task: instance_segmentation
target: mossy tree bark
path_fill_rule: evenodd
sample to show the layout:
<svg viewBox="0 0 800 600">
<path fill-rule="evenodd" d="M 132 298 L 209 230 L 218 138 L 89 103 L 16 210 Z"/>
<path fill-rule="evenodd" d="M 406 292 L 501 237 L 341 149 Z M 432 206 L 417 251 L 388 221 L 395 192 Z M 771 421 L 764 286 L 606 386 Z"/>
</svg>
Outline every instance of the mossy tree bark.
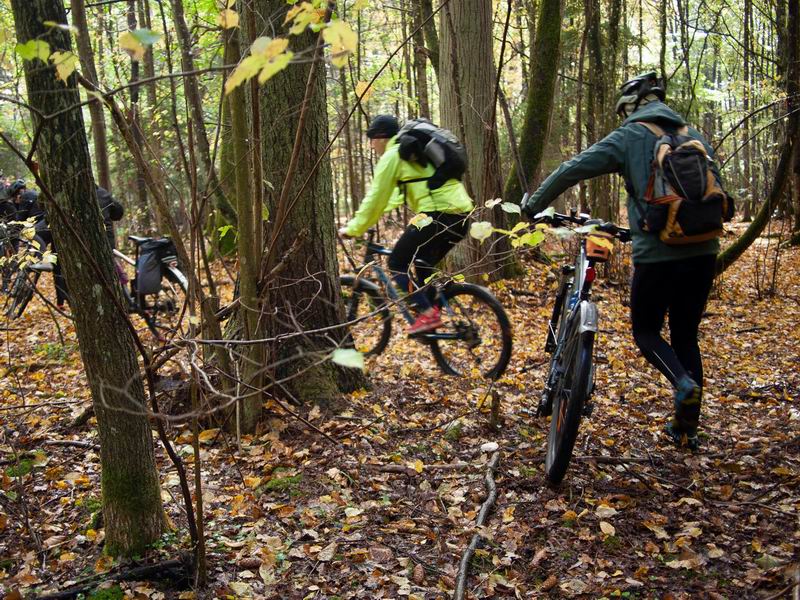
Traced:
<svg viewBox="0 0 800 600">
<path fill-rule="evenodd" d="M 263 193 L 270 216 L 265 244 L 279 269 L 262 290 L 262 299 L 270 309 L 268 332 L 271 337 L 332 327 L 344 322 L 336 251 L 331 164 L 326 158 L 313 170 L 329 139 L 324 65 L 319 61 L 293 64 L 270 79 L 261 90 L 262 148 L 265 181 L 271 184 Z M 352 390 L 365 383 L 359 371 L 336 369 L 330 362 L 320 362 L 321 357 L 344 339 L 346 333 L 343 327 L 315 334 L 295 335 L 275 344 L 269 358 L 271 363 L 297 355 L 297 360 L 289 360 L 276 370 L 275 377 L 279 379 L 303 373 L 275 392 L 291 394 L 299 402 L 327 402 L 334 399 L 340 390 Z M 260 31 L 280 31 L 289 6 L 284 0 L 255 0 L 254 5 Z M 301 135 L 296 169 L 286 194 L 287 205 L 281 211 L 278 206 L 297 136 L 298 116 L 302 108 L 311 69 L 316 69 Z M 291 48 L 297 52 L 316 46 L 318 35 L 310 30 L 292 38 Z"/>
<path fill-rule="evenodd" d="M 36 151 L 41 167 L 43 189 L 57 206 L 48 206 L 48 215 L 69 289 L 82 358 L 92 395 L 101 443 L 101 477 L 107 551 L 113 555 L 134 555 L 158 539 L 162 531 L 163 515 L 150 426 L 146 415 L 144 389 L 133 340 L 124 315 L 116 306 L 123 306 L 121 290 L 113 267 L 111 249 L 106 239 L 95 197 L 90 159 L 75 74 L 65 84 L 57 80 L 54 68 L 39 61 L 24 61 L 25 78 L 34 127 L 43 126 Z M 70 34 L 60 28 L 44 26 L 43 22 L 67 23 L 63 0 L 12 0 L 18 40 L 23 43 L 36 38 L 48 42 L 52 51 L 70 50 Z M 99 283 L 93 263 L 99 265 L 101 279 L 109 283 L 118 303 Z M 59 115 L 42 124 L 41 115 Z"/>
<path fill-rule="evenodd" d="M 477 206 L 482 207 L 487 201 L 502 196 L 502 180 L 498 150 L 498 137 L 495 116 L 495 96 L 497 72 L 494 65 L 493 51 L 492 4 L 491 0 L 461 0 L 445 6 L 440 13 L 440 110 L 442 125 L 455 133 L 466 147 L 468 156 L 468 166 L 465 183 Z M 457 246 L 448 258 L 451 271 L 465 271 L 470 275 L 487 273 L 495 279 L 514 275 L 517 271 L 508 239 L 500 236 L 494 236 L 482 244 L 469 237 Z M 491 212 L 488 218 L 496 228 L 508 229 L 508 215 L 497 206 Z"/>
<path fill-rule="evenodd" d="M 238 221 L 237 225 L 237 245 L 239 261 L 239 287 L 241 339 L 246 340 L 260 339 L 262 317 L 258 294 L 259 265 L 262 250 L 255 227 L 261 227 L 261 221 L 256 222 L 252 205 L 254 195 L 251 177 L 249 136 L 247 112 L 248 107 L 245 87 L 240 85 L 231 92 L 227 99 L 231 118 L 231 140 L 233 152 Z M 256 429 L 261 414 L 264 360 L 263 344 L 250 344 L 242 347 L 240 351 L 240 377 L 242 381 L 240 395 L 244 397 L 239 406 L 239 426 L 242 432 L 251 433 Z M 223 34 L 225 46 L 225 64 L 237 64 L 242 57 L 237 29 L 226 29 Z"/>
<path fill-rule="evenodd" d="M 522 130 L 520 134 L 519 151 L 521 162 L 525 169 L 523 180 L 527 183 L 528 189 L 523 189 L 520 180 L 516 165 L 514 165 L 505 185 L 504 198 L 510 202 L 518 202 L 525 192 L 532 192 L 537 179 L 549 132 L 555 97 L 555 85 L 559 62 L 562 0 L 541 0 L 540 9 L 532 54 L 534 62 L 531 66 L 527 102 Z"/>
</svg>

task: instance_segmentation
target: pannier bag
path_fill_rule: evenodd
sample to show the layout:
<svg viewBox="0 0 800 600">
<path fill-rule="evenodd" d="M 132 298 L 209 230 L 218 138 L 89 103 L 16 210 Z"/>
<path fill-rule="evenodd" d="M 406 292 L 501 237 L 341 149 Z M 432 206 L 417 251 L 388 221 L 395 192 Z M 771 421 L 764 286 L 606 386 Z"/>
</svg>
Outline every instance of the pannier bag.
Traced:
<svg viewBox="0 0 800 600">
<path fill-rule="evenodd" d="M 647 208 L 642 217 L 640 225 L 644 231 L 657 233 L 662 242 L 671 245 L 683 245 L 703 242 L 720 236 L 723 231 L 723 223 L 732 220 L 734 209 L 733 200 L 723 189 L 710 167 L 709 158 L 703 143 L 688 135 L 688 128 L 683 126 L 674 135 L 651 123 L 639 122 L 658 137 L 654 149 L 654 157 L 645 197 Z"/>
<path fill-rule="evenodd" d="M 140 295 L 155 294 L 161 292 L 161 283 L 163 271 L 163 261 L 164 257 L 176 256 L 176 251 L 173 242 L 167 238 L 160 238 L 147 241 L 140 245 L 136 265 L 136 277 L 133 282 L 134 292 Z"/>
<path fill-rule="evenodd" d="M 435 169 L 434 174 L 429 178 L 407 181 L 402 183 L 409 183 L 415 181 L 427 180 L 427 185 L 430 190 L 438 189 L 449 179 L 461 180 L 467 168 L 467 155 L 464 147 L 453 133 L 448 130 L 441 128 L 424 118 L 419 118 L 408 122 L 398 131 L 397 141 L 399 145 L 399 154 L 402 159 L 416 162 L 424 167 L 431 163 Z"/>
</svg>

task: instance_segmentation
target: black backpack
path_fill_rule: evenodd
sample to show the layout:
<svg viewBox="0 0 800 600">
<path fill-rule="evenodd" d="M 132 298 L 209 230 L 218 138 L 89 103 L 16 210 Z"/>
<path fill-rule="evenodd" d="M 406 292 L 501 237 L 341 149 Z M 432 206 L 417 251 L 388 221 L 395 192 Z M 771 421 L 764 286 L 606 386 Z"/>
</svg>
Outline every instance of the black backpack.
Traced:
<svg viewBox="0 0 800 600">
<path fill-rule="evenodd" d="M 698 140 L 690 136 L 685 126 L 671 134 L 653 123 L 639 122 L 657 136 L 650 176 L 644 198 L 647 205 L 640 224 L 643 230 L 657 233 L 663 242 L 670 245 L 683 245 L 703 242 L 720 236 L 723 231 L 723 223 L 731 220 L 734 212 L 734 201 L 722 188 L 710 166 L 710 160 L 704 145 Z"/>
<path fill-rule="evenodd" d="M 402 159 L 416 162 L 424 167 L 430 164 L 436 169 L 432 177 L 405 181 L 401 183 L 427 180 L 428 189 L 433 190 L 440 188 L 449 179 L 461 180 L 467 169 L 467 154 L 464 147 L 453 133 L 448 130 L 441 128 L 424 118 L 419 118 L 408 122 L 398 131 L 397 142 L 399 146 L 399 154 Z"/>
</svg>

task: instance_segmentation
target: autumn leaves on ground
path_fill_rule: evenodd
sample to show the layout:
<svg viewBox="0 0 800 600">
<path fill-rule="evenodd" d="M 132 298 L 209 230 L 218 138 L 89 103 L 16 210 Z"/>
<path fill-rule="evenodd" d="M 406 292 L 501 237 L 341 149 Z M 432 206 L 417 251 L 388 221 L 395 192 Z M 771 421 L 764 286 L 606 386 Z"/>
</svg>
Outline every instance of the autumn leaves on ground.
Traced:
<svg viewBox="0 0 800 600">
<path fill-rule="evenodd" d="M 774 294 L 769 296 L 775 244 L 765 239 L 751 249 L 739 268 L 719 280 L 702 329 L 708 376 L 700 454 L 692 455 L 665 445 L 659 430 L 671 411 L 670 390 L 637 353 L 628 330 L 625 277 L 613 273 L 596 288 L 601 317 L 594 414 L 582 424 L 574 460 L 563 486 L 554 490 L 545 485 L 542 470 L 546 424 L 532 415 L 544 372 L 543 335 L 555 280 L 541 264 L 528 263 L 526 276 L 494 287 L 514 322 L 515 352 L 508 373 L 492 391 L 482 382 L 442 377 L 424 349 L 396 332 L 388 352 L 368 363 L 372 389 L 351 394 L 332 412 L 308 405 L 301 412 L 336 443 L 329 441 L 274 406 L 259 435 L 238 440 L 220 432 L 210 420 L 201 436 L 210 587 L 203 597 L 320 598 L 449 598 L 461 557 L 473 534 L 476 514 L 485 496 L 486 450 L 498 445 L 497 504 L 481 533 L 489 541 L 479 548 L 470 566 L 469 597 L 786 598 L 797 575 L 800 444 L 800 378 L 797 324 L 800 319 L 800 281 L 794 265 L 800 257 L 796 249 L 781 253 Z M 94 574 L 125 568 L 103 555 L 103 525 L 99 515 L 99 462 L 93 421 L 75 428 L 71 422 L 90 402 L 72 327 L 63 318 L 54 323 L 40 301 L 34 301 L 23 320 L 4 324 L 1 405 L 0 582 L 9 597 L 63 589 Z M 174 530 L 151 550 L 149 559 L 177 558 L 188 547 L 177 476 L 159 447 L 162 494 Z M 187 588 L 146 582 L 124 582 L 95 597 L 194 598 Z M 192 462 L 191 433 L 178 424 L 169 433 L 185 461 Z M 489 428 L 490 391 L 501 398 L 502 424 L 496 432 Z"/>
</svg>

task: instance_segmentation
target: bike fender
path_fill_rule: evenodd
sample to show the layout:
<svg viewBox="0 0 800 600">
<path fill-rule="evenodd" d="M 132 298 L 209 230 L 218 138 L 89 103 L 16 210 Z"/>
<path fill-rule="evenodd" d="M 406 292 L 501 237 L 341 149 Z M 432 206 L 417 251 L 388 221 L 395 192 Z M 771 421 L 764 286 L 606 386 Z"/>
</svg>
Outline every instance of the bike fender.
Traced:
<svg viewBox="0 0 800 600">
<path fill-rule="evenodd" d="M 366 278 L 362 278 L 350 275 L 341 275 L 341 281 L 350 285 L 354 285 L 357 280 L 358 290 L 363 291 L 372 291 L 381 294 L 381 287 Z"/>
<path fill-rule="evenodd" d="M 580 304 L 580 331 L 581 333 L 589 331 L 597 332 L 598 328 L 598 313 L 596 305 L 594 303 L 587 301 L 582 301 Z"/>
<path fill-rule="evenodd" d="M 175 279 L 181 285 L 184 290 L 188 290 L 188 281 L 184 274 L 176 267 L 167 266 L 167 269 L 172 275 Z"/>
</svg>

